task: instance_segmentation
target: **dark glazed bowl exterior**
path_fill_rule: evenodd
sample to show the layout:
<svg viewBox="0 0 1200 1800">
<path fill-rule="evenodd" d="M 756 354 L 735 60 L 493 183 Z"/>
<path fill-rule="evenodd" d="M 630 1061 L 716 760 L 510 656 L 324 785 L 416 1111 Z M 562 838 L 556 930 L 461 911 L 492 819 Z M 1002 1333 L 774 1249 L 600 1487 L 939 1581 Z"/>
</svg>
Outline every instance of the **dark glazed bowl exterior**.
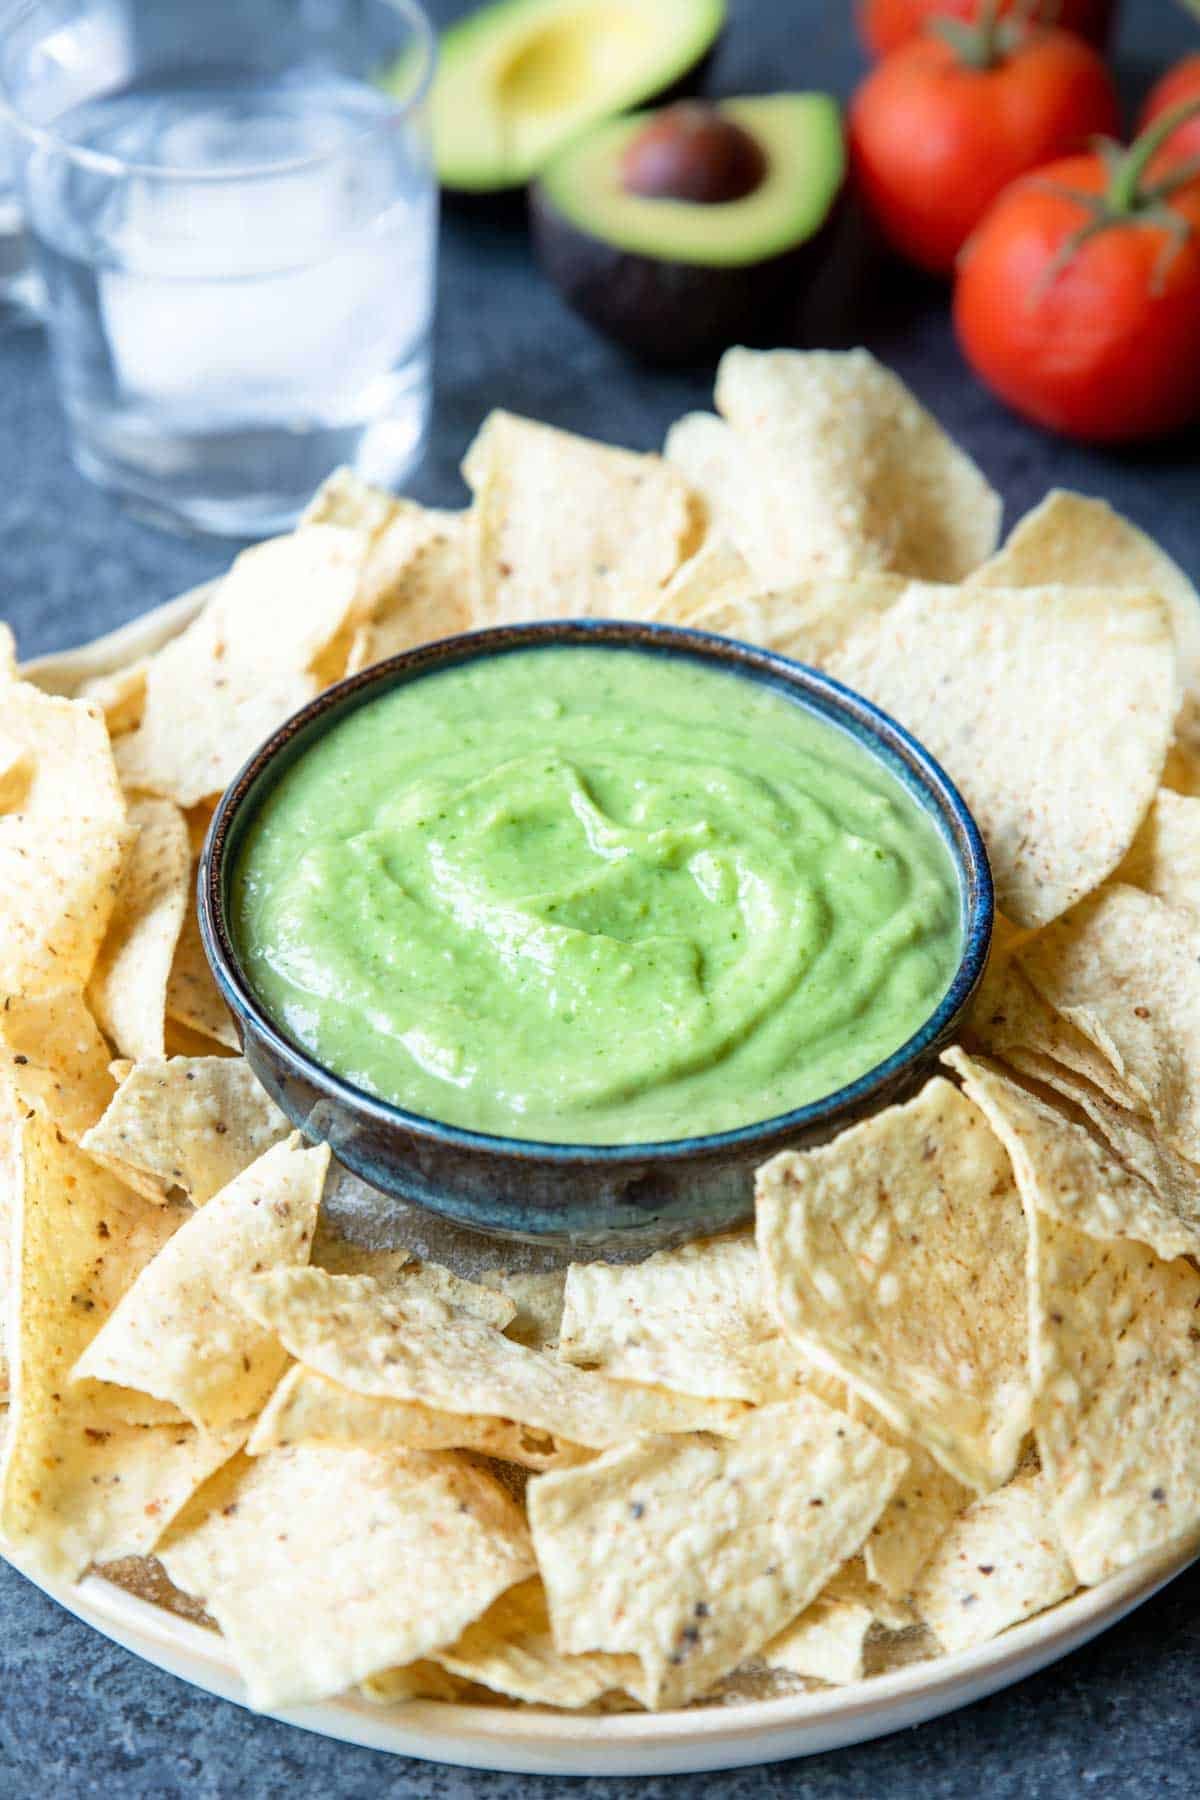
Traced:
<svg viewBox="0 0 1200 1800">
<path fill-rule="evenodd" d="M 217 808 L 200 861 L 198 891 L 201 934 L 216 982 L 240 1028 L 245 1056 L 263 1086 L 308 1139 L 328 1142 L 339 1161 L 371 1185 L 485 1234 L 587 1248 L 649 1248 L 713 1232 L 746 1220 L 752 1212 L 755 1168 L 776 1152 L 821 1144 L 849 1125 L 913 1092 L 953 1033 L 983 974 L 992 933 L 993 893 L 987 857 L 977 826 L 950 780 L 920 745 L 878 709 L 822 674 L 755 647 L 703 633 L 648 623 L 584 620 L 496 628 L 420 647 L 358 673 L 327 691 L 284 723 L 245 765 Z M 403 1111 L 326 1070 L 266 1015 L 242 969 L 227 917 L 229 881 L 245 831 L 266 793 L 317 738 L 352 711 L 385 692 L 443 668 L 516 651 L 563 646 L 606 647 L 695 660 L 774 688 L 851 735 L 894 773 L 937 823 L 960 875 L 963 953 L 951 987 L 924 1026 L 881 1065 L 819 1102 L 721 1135 L 658 1143 L 598 1146 L 533 1142 L 481 1134 Z"/>
</svg>

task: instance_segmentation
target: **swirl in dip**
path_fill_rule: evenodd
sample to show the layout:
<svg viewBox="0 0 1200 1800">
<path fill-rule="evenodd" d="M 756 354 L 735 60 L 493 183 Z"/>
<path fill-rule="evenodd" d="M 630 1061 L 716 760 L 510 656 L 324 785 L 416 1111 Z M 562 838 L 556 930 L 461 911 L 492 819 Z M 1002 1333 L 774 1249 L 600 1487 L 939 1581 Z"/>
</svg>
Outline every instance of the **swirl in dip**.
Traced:
<svg viewBox="0 0 1200 1800">
<path fill-rule="evenodd" d="M 261 1004 L 287 1034 L 327 1068 L 407 1111 L 490 1134 L 552 1142 L 614 1144 L 705 1136 L 773 1117 L 825 1096 L 882 1062 L 924 1023 L 949 987 L 962 952 L 961 901 L 955 866 L 934 822 L 895 775 L 847 734 L 773 687 L 680 655 L 550 645 L 466 662 L 383 692 L 337 723 L 284 773 L 248 829 L 235 870 L 231 916 L 241 958 Z"/>
</svg>

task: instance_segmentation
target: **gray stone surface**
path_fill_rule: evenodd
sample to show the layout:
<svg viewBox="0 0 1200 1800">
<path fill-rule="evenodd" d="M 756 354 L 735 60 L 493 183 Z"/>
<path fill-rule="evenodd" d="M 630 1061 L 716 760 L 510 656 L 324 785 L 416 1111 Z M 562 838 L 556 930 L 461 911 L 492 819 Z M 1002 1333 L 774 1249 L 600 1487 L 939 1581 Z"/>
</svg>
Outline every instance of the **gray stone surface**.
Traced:
<svg viewBox="0 0 1200 1800">
<path fill-rule="evenodd" d="M 957 1715 L 866 1747 L 760 1770 L 685 1779 L 579 1783 L 469 1773 L 401 1761 L 331 1743 L 212 1700 L 140 1663 L 68 1616 L 12 1572 L 0 1567 L 0 1800 L 69 1796 L 206 1800 L 308 1796 L 354 1800 L 385 1794 L 403 1800 L 506 1800 L 566 1790 L 620 1800 L 662 1800 L 686 1791 L 702 1800 L 771 1800 L 786 1794 L 846 1800 L 905 1795 L 1019 1797 L 1194 1795 L 1200 1792 L 1200 1722 L 1195 1697 L 1200 1658 L 1200 1572 L 1192 1572 L 1099 1642 L 1017 1688 Z M 532 273 L 519 219 L 477 209 L 447 217 L 440 294 L 438 391 L 434 446 L 413 492 L 450 505 L 463 499 L 456 463 L 485 410 L 498 404 L 634 446 L 655 446 L 672 417 L 709 399 L 709 372 L 648 373 L 590 334 Z M 136 522 L 72 471 L 41 339 L 34 333 L 0 338 L 0 613 L 14 621 L 26 655 L 68 645 L 106 629 L 222 568 L 228 547 L 169 538 Z M 977 388 L 956 357 L 938 290 L 892 276 L 872 284 L 877 306 L 859 334 L 894 365 L 974 452 L 1005 495 L 1012 518 L 1056 482 L 1105 495 L 1158 536 L 1194 574 L 1200 574 L 1200 453 L 1195 439 L 1149 455 L 1102 456 L 1050 441 L 1009 418 Z M 790 85 L 848 88 L 858 69 L 844 0 L 735 0 L 731 25 L 711 72 L 713 89 L 734 92 Z M 1156 67 L 1196 38 L 1170 0 L 1127 0 L 1121 74 L 1135 96 Z"/>
</svg>

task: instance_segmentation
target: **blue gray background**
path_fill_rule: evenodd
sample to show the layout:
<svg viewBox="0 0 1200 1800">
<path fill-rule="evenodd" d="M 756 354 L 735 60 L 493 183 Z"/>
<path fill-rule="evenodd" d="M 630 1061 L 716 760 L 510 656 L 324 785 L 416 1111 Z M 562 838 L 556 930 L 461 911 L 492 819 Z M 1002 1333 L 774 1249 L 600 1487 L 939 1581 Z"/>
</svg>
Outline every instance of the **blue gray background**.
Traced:
<svg viewBox="0 0 1200 1800">
<path fill-rule="evenodd" d="M 944 1797 L 1193 1796 L 1200 1792 L 1200 1569 L 1184 1576 L 1134 1617 L 1056 1668 L 954 1716 L 858 1749 L 742 1773 L 605 1783 L 477 1774 L 409 1762 L 324 1741 L 204 1696 L 107 1643 L 0 1564 L 0 1800 L 95 1796 L 203 1800 L 322 1796 L 324 1800 L 476 1800 L 566 1792 L 615 1800 L 767 1800 L 796 1795 L 842 1800 L 898 1796 Z M 412 492 L 423 500 L 456 506 L 466 500 L 456 466 L 482 415 L 498 404 L 633 447 L 656 447 L 673 417 L 710 399 L 711 371 L 648 373 L 588 331 L 533 272 L 519 218 L 476 209 L 447 216 L 442 239 L 436 409 L 432 449 Z M 67 646 L 102 632 L 222 569 L 229 546 L 167 537 L 131 518 L 72 470 L 41 335 L 26 331 L 0 338 L 0 615 L 12 620 L 25 655 Z M 939 290 L 890 273 L 875 284 L 873 315 L 860 332 L 973 451 L 1006 499 L 1010 521 L 1056 483 L 1104 495 L 1157 536 L 1194 576 L 1200 576 L 1200 439 L 1137 455 L 1099 455 L 1047 439 L 1010 418 L 977 387 L 956 356 Z M 850 0 L 732 0 L 730 25 L 708 77 L 714 92 L 824 85 L 845 94 L 861 71 L 850 28 Z M 1128 102 L 1136 101 L 1163 62 L 1200 41 L 1200 31 L 1171 0 L 1126 0 L 1119 64 Z M 440 21 L 463 8 L 435 6 Z"/>
</svg>

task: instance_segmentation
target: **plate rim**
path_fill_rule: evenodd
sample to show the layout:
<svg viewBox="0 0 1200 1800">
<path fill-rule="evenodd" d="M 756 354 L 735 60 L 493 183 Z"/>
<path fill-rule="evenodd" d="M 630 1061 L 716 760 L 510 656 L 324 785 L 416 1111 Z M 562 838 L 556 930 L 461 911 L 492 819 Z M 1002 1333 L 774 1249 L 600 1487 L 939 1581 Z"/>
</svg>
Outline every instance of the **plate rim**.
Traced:
<svg viewBox="0 0 1200 1800">
<path fill-rule="evenodd" d="M 654 1774 L 714 1770 L 813 1753 L 867 1740 L 952 1711 L 1042 1669 L 1119 1621 L 1200 1559 L 1200 1532 L 1151 1555 L 971 1649 L 920 1661 L 842 1687 L 816 1688 L 803 1693 L 660 1713 L 579 1714 L 535 1706 L 509 1707 L 414 1699 L 385 1708 L 347 1695 L 310 1706 L 259 1713 L 332 1738 L 395 1754 L 513 1773 Z M 0 1557 L 64 1609 L 143 1660 L 203 1690 L 249 1708 L 247 1692 L 220 1635 L 92 1572 L 74 1584 L 42 1577 L 5 1546 Z M 83 682 L 160 648 L 191 624 L 218 583 L 201 584 L 87 643 L 20 662 L 17 674 L 50 692 L 73 694 Z"/>
</svg>

